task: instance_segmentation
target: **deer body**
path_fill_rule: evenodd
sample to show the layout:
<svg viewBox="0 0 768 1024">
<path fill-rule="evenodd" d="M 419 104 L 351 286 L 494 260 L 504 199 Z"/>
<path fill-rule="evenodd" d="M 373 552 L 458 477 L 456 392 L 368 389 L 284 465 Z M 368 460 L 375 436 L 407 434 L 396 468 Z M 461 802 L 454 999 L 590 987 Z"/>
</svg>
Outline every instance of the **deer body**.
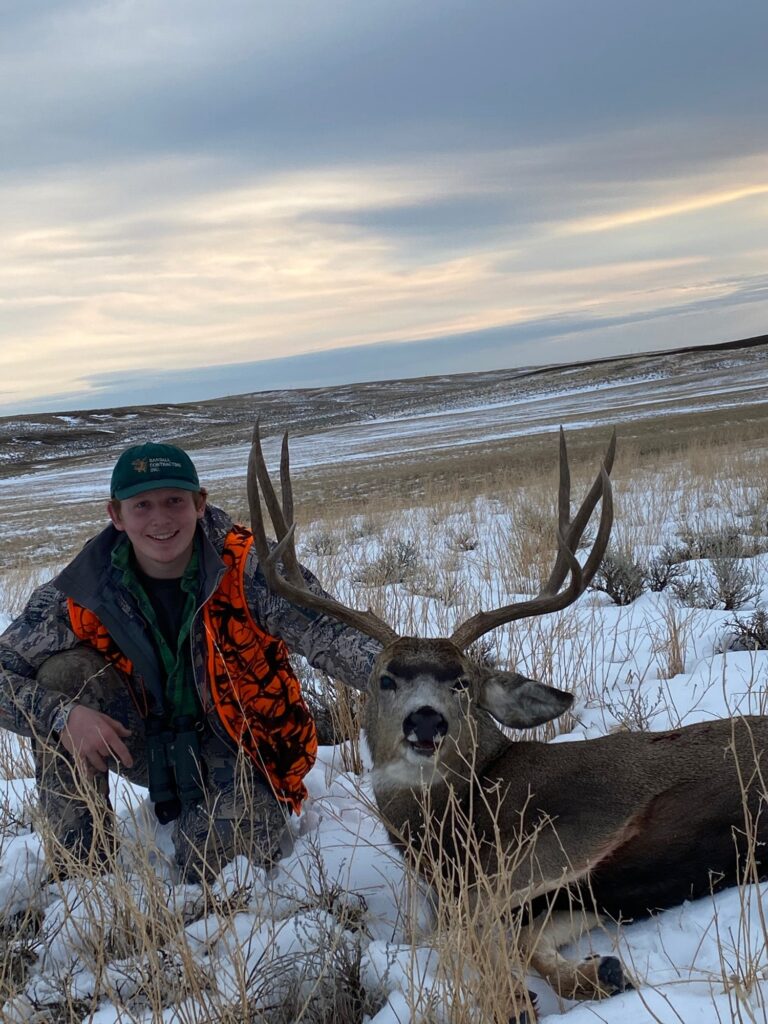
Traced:
<svg viewBox="0 0 768 1024">
<path fill-rule="evenodd" d="M 395 645 L 383 654 L 373 676 L 397 679 L 398 690 L 372 689 L 365 720 L 372 755 L 374 794 L 392 840 L 405 854 L 418 853 L 430 829 L 440 836 L 442 862 L 451 870 L 468 859 L 462 820 L 471 821 L 473 847 L 485 850 L 482 871 L 491 875 L 499 870 L 498 843 L 482 841 L 501 832 L 501 846 L 515 849 L 512 888 L 519 893 L 519 904 L 569 885 L 570 892 L 559 893 L 554 905 L 566 906 L 575 891 L 587 905 L 613 918 L 632 919 L 736 883 L 749 845 L 747 816 L 754 826 L 758 844 L 768 844 L 768 807 L 760 814 L 764 794 L 755 771 L 768 773 L 768 718 L 756 716 L 707 722 L 659 733 L 621 732 L 591 740 L 550 743 L 508 739 L 478 705 L 490 703 L 476 678 L 472 689 L 454 690 L 449 680 L 414 678 L 411 691 L 389 668 L 402 662 Z M 415 754 L 408 739 L 416 704 L 423 723 L 446 722 L 433 754 Z M 536 834 L 527 854 L 520 857 L 521 839 Z M 447 812 L 457 828 L 438 828 Z M 483 673 L 467 663 L 465 673 Z"/>
<path fill-rule="evenodd" d="M 573 696 L 517 674 L 476 664 L 464 652 L 478 638 L 501 624 L 565 609 L 583 593 L 598 568 L 607 547 L 613 519 L 610 473 L 616 448 L 614 435 L 595 481 L 575 515 L 571 517 L 568 459 L 561 430 L 556 558 L 549 579 L 535 597 L 476 614 L 458 626 L 450 638 L 431 639 L 402 636 L 373 613 L 356 610 L 306 590 L 295 556 L 287 438 L 281 456 L 282 505 L 278 499 L 263 460 L 257 426 L 249 464 L 248 489 L 254 540 L 268 584 L 292 602 L 333 617 L 379 640 L 383 647 L 370 678 L 365 727 L 372 756 L 374 796 L 391 839 L 430 883 L 447 878 L 449 892 L 503 890 L 507 909 L 529 915 L 517 939 L 533 965 L 563 997 L 601 998 L 634 986 L 615 957 L 604 956 L 573 963 L 557 951 L 602 919 L 637 917 L 738 882 L 746 864 L 753 880 L 768 873 L 768 793 L 768 717 L 749 717 L 703 723 L 655 734 L 622 732 L 592 740 L 549 743 L 509 739 L 497 725 L 523 731 L 561 716 L 571 705 Z M 574 555 L 598 502 L 602 506 L 596 537 L 583 564 Z M 513 998 L 513 1020 L 533 1020 L 530 1001 L 518 985 Z M 279 542 L 270 550 L 262 520 L 260 489 Z M 574 902 L 584 909 L 573 915 Z"/>
</svg>

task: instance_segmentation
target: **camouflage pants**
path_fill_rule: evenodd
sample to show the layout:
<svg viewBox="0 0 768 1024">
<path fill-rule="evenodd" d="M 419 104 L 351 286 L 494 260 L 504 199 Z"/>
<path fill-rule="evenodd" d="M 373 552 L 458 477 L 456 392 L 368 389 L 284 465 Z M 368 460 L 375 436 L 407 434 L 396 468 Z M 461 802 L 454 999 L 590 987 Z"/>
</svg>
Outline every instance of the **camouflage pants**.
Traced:
<svg viewBox="0 0 768 1024">
<path fill-rule="evenodd" d="M 192 881 L 212 878 L 235 856 L 242 853 L 257 864 L 267 866 L 279 859 L 281 841 L 285 835 L 288 810 L 279 802 L 247 756 L 237 755 L 207 727 L 201 738 L 200 757 L 204 796 L 197 804 L 183 808 L 173 827 L 173 845 L 181 879 Z M 65 871 L 72 862 L 106 863 L 115 852 L 114 819 L 109 797 L 108 772 L 99 773 L 90 781 L 60 744 L 38 738 L 32 741 L 41 809 L 59 853 L 51 852 Z M 36 678 L 41 685 L 67 694 L 84 705 L 104 713 L 126 725 L 133 733 L 125 742 L 135 762 L 130 769 L 115 762 L 113 770 L 131 782 L 148 787 L 145 726 L 130 697 L 124 677 L 95 652 L 85 647 L 51 656 L 42 666 Z"/>
</svg>

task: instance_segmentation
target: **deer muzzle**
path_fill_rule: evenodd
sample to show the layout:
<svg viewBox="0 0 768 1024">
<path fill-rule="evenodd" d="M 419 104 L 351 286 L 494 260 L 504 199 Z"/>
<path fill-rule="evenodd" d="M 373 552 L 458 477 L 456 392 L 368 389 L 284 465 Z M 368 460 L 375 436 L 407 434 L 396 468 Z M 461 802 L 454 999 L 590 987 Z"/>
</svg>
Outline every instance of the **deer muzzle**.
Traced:
<svg viewBox="0 0 768 1024">
<path fill-rule="evenodd" d="M 442 738 L 446 736 L 448 731 L 448 724 L 444 716 L 437 710 L 429 706 L 424 706 L 409 714 L 403 721 L 403 733 L 406 741 L 414 752 L 425 757 L 432 756 Z"/>
</svg>

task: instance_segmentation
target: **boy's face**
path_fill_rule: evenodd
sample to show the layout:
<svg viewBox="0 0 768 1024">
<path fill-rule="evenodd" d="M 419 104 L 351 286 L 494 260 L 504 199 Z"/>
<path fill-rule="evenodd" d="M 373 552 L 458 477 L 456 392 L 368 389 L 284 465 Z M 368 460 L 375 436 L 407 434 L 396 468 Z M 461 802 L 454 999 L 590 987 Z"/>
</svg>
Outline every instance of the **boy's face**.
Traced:
<svg viewBox="0 0 768 1024">
<path fill-rule="evenodd" d="M 176 578 L 182 576 L 191 556 L 197 522 L 204 516 L 206 495 L 178 488 L 161 488 L 144 492 L 117 503 L 110 501 L 106 509 L 115 528 L 126 533 L 132 545 L 139 567 L 149 576 L 155 578 Z"/>
</svg>

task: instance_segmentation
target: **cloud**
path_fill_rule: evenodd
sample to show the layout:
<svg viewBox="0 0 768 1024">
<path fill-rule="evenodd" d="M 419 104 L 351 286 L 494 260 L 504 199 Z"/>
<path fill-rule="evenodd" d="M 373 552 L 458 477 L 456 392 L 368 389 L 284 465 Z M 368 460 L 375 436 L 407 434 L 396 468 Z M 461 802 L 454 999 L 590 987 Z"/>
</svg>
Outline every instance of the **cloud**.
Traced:
<svg viewBox="0 0 768 1024">
<path fill-rule="evenodd" d="M 768 31 L 768 12 L 761 0 L 729 5 L 726 18 L 720 0 L 648 0 L 640 6 L 598 0 L 585 9 L 565 0 L 492 0 L 476 5 L 457 0 L 372 0 L 362 9 L 358 0 L 268 5 L 247 0 L 164 0 L 164 4 L 72 0 L 68 3 L 18 5 L 4 26 L 1 48 L 6 168 L 22 169 L 101 159 L 224 153 L 255 168 L 283 169 L 336 160 L 393 158 L 444 150 L 535 145 L 663 122 L 680 125 L 675 137 L 681 150 L 701 144 L 685 126 L 704 118 L 718 122 L 718 134 L 709 144 L 735 153 L 746 152 L 755 133 L 748 128 L 767 106 L 763 43 Z"/>
<path fill-rule="evenodd" d="M 110 166 L 105 173 L 57 175 L 41 185 L 5 189 L 11 214 L 0 242 L 0 327 L 5 339 L 0 361 L 5 386 L 19 406 L 41 394 L 64 395 L 95 379 L 93 370 L 141 377 L 251 359 L 266 360 L 389 342 L 413 342 L 571 317 L 640 318 L 656 309 L 714 299 L 727 302 L 765 262 L 761 188 L 742 185 L 743 200 L 731 206 L 726 245 L 719 218 L 721 204 L 689 201 L 698 218 L 692 244 L 678 234 L 659 235 L 652 217 L 637 218 L 637 209 L 676 209 L 683 186 L 706 196 L 723 180 L 749 181 L 765 165 L 754 159 L 726 162 L 681 181 L 593 182 L 580 147 L 558 144 L 536 150 L 492 151 L 421 161 L 341 165 L 239 180 L 225 187 L 201 184 L 217 162 L 158 161 L 136 166 Z M 584 233 L 599 210 L 625 230 Z M 561 164 L 567 156 L 584 171 L 563 190 Z M 517 169 L 513 184 L 504 185 L 510 168 Z"/>
<path fill-rule="evenodd" d="M 682 200 L 658 205 L 626 210 L 618 214 L 573 221 L 567 225 L 567 232 L 578 234 L 613 230 L 646 222 L 701 211 L 751 198 L 768 195 L 768 179 L 765 184 L 760 184 L 727 190 L 710 194 L 698 195 Z"/>
<path fill-rule="evenodd" d="M 746 305 L 739 302 L 766 264 L 765 137 L 761 131 L 768 90 L 762 51 L 768 8 L 759 0 L 732 5 L 725 20 L 720 0 L 650 0 L 642 5 L 494 0 L 473 5 L 454 0 L 266 4 L 249 0 L 129 0 L 34 0 L 9 10 L 0 43 L 4 159 L 0 179 L 0 361 L 7 408 L 95 395 L 91 389 L 191 372 L 203 380 L 211 366 L 314 357 L 344 373 L 353 351 L 363 374 L 385 348 L 571 321 L 600 323 L 603 340 L 655 314 L 713 302 L 734 318 L 721 320 L 726 338 L 740 334 Z M 460 367 L 458 348 L 435 342 L 425 360 Z M 493 358 L 524 359 L 517 345 L 493 347 Z M 545 356 L 558 351 L 555 331 Z"/>
<path fill-rule="evenodd" d="M 768 313 L 768 274 L 733 292 L 725 303 L 719 298 L 693 298 L 686 303 L 622 316 L 553 316 L 435 338 L 347 347 L 249 362 L 147 372 L 131 370 L 103 371 L 83 375 L 77 390 L 26 403 L 26 411 L 55 411 L 165 403 L 172 391 L 175 402 L 197 401 L 254 391 L 328 387 L 337 384 L 484 370 L 601 358 L 651 349 L 660 350 L 692 344 L 716 343 L 725 340 L 726 325 L 739 324 L 739 338 L 762 334 Z M 5 406 L 0 394 L 0 411 Z"/>
</svg>

